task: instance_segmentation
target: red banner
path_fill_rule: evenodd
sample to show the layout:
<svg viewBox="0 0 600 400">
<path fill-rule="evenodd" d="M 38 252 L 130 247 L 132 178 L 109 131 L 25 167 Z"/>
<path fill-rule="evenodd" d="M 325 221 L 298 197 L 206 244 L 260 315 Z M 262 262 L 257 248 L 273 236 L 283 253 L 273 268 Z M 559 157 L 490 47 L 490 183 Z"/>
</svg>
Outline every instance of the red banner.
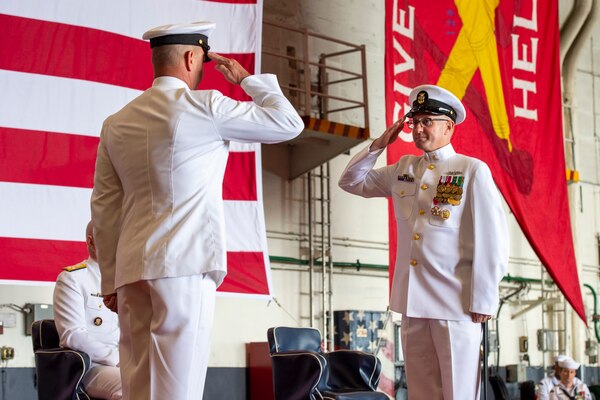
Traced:
<svg viewBox="0 0 600 400">
<path fill-rule="evenodd" d="M 452 144 L 458 152 L 481 159 L 491 168 L 495 181 L 535 252 L 578 315 L 585 321 L 585 313 L 574 253 L 566 183 L 562 128 L 559 53 L 558 6 L 557 1 L 518 0 L 437 0 L 425 2 L 414 0 L 386 0 L 386 108 L 388 125 L 402 116 L 409 108 L 408 95 L 413 87 L 422 84 L 437 84 L 449 90 L 462 100 L 467 110 L 466 122 L 457 127 Z M 388 164 L 395 163 L 402 154 L 417 154 L 410 133 L 405 133 L 388 151 Z M 396 251 L 395 224 L 390 216 L 390 266 L 393 267 Z"/>
</svg>

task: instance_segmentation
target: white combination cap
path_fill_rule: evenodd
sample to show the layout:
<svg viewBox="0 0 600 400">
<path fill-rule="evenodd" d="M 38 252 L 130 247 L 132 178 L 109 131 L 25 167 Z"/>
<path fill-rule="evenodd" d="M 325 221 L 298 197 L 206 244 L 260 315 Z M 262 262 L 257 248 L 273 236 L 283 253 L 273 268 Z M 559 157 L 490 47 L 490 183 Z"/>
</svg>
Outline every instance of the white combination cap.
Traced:
<svg viewBox="0 0 600 400">
<path fill-rule="evenodd" d="M 568 358 L 564 360 L 559 362 L 559 366 L 562 368 L 570 369 L 573 370 L 577 370 L 580 366 L 580 364 L 574 360 L 570 358 Z"/>
<path fill-rule="evenodd" d="M 216 23 L 205 21 L 183 24 L 176 24 L 164 25 L 151 29 L 143 34 L 143 39 L 150 41 L 151 48 L 164 45 L 171 45 L 175 44 L 192 45 L 200 46 L 204 49 L 206 54 L 210 48 L 208 41 L 209 36 L 216 27 Z"/>
<path fill-rule="evenodd" d="M 559 354 L 554 357 L 554 362 L 557 363 L 558 363 L 565 360 L 570 358 L 570 357 L 564 354 Z"/>
<path fill-rule="evenodd" d="M 462 123 L 465 119 L 466 115 L 466 111 L 461 101 L 451 92 L 441 87 L 434 85 L 421 85 L 414 88 L 409 95 L 409 102 L 412 107 L 407 116 L 411 118 L 414 113 L 421 113 L 439 115 L 445 115 L 451 118 L 457 124 Z"/>
</svg>

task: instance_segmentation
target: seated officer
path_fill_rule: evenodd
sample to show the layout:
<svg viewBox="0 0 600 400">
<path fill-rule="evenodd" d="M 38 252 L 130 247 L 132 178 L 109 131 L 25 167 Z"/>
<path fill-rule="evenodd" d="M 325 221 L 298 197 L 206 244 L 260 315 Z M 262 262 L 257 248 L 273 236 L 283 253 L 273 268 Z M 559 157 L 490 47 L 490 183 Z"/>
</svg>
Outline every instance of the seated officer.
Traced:
<svg viewBox="0 0 600 400">
<path fill-rule="evenodd" d="M 557 385 L 552 388 L 549 393 L 549 400 L 591 400 L 592 398 L 587 385 L 579 380 L 575 377 L 576 372 L 580 365 L 579 363 L 570 358 L 568 358 L 559 362 L 560 370 L 560 379 Z"/>
<path fill-rule="evenodd" d="M 559 383 L 561 378 L 560 376 L 561 368 L 558 364 L 561 362 L 571 358 L 565 354 L 561 354 L 554 357 L 554 364 L 552 373 L 539 382 L 536 395 L 538 400 L 548 400 L 550 391 Z M 575 377 L 573 382 L 576 384 L 582 383 L 579 379 Z"/>
<path fill-rule="evenodd" d="M 122 394 L 119 364 L 118 342 L 120 334 L 117 315 L 105 307 L 100 292 L 100 271 L 96 259 L 96 254 L 91 221 L 86 227 L 86 240 L 89 258 L 85 261 L 73 266 L 65 268 L 58 276 L 54 292 L 54 315 L 61 346 L 84 352 L 89 355 L 91 362 L 91 368 L 85 375 L 83 379 L 83 385 L 87 393 L 92 397 L 110 400 L 122 400 Z"/>
</svg>

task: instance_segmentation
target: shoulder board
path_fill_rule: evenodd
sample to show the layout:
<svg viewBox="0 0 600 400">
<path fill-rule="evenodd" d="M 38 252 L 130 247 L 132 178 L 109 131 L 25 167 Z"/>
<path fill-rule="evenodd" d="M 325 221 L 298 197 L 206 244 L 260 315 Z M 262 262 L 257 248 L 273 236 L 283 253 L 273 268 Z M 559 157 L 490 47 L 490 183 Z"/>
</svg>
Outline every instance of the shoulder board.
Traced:
<svg viewBox="0 0 600 400">
<path fill-rule="evenodd" d="M 81 262 L 81 263 L 63 268 L 64 271 L 71 272 L 87 268 L 87 264 L 85 262 Z"/>
</svg>

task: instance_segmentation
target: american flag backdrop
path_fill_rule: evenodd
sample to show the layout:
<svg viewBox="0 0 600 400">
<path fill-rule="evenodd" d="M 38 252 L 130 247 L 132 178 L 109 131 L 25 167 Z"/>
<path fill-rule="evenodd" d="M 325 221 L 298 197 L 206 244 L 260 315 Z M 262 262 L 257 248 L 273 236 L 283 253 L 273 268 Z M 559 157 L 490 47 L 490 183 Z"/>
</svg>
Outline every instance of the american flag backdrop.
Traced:
<svg viewBox="0 0 600 400">
<path fill-rule="evenodd" d="M 262 0 L 87 0 L 3 0 L 0 4 L 0 101 L 0 255 L 0 283 L 24 283 L 53 282 L 63 266 L 77 263 L 87 256 L 84 240 L 85 227 L 90 217 L 90 202 L 98 138 L 103 120 L 150 86 L 153 80 L 149 44 L 140 39 L 144 31 L 159 25 L 206 20 L 216 22 L 217 28 L 210 39 L 211 50 L 236 59 L 251 72 L 257 72 L 260 64 Z M 232 144 L 223 189 L 227 224 L 228 276 L 219 290 L 233 295 L 270 296 L 270 281 L 261 189 L 260 145 Z M 249 100 L 239 86 L 229 85 L 212 64 L 207 64 L 201 89 L 216 89 L 237 100 Z"/>
</svg>

